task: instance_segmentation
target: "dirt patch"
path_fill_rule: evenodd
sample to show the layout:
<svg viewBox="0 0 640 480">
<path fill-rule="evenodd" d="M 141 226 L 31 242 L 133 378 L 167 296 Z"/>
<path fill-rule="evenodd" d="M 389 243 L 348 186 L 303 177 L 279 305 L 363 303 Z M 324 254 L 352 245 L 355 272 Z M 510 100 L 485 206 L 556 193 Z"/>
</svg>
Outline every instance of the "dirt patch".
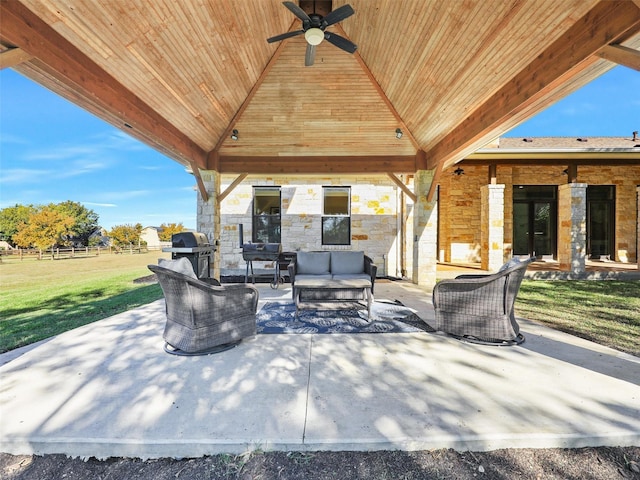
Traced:
<svg viewBox="0 0 640 480">
<path fill-rule="evenodd" d="M 146 276 L 135 279 L 133 281 L 134 284 L 144 284 L 159 283 L 155 274 L 151 274 L 151 275 Z"/>
<path fill-rule="evenodd" d="M 19 456 L 0 454 L 0 477 L 7 480 L 36 480 L 63 479 L 67 480 L 108 479 L 146 480 L 185 479 L 291 480 L 304 479 L 322 480 L 351 479 L 373 480 L 382 479 L 399 480 L 440 479 L 469 480 L 505 480 L 509 479 L 536 480 L 564 479 L 585 480 L 640 479 L 640 447 L 592 447 L 577 449 L 506 449 L 487 452 L 456 452 L 451 449 L 413 452 L 393 451 L 363 452 L 254 452 L 243 455 L 217 455 L 194 459 L 173 460 L 165 459 L 143 461 L 138 459 L 112 458 L 105 461 L 72 459 L 63 455 Z"/>
</svg>

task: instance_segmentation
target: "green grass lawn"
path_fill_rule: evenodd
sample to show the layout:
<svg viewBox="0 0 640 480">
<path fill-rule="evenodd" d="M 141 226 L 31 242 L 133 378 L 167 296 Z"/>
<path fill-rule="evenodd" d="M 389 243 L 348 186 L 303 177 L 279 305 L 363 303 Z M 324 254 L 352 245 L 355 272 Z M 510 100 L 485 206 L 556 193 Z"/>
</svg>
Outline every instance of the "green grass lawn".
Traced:
<svg viewBox="0 0 640 480">
<path fill-rule="evenodd" d="M 541 323 L 554 328 L 640 357 L 640 281 L 543 281 L 525 280 L 522 285 L 516 303 L 516 315 Z"/>
<path fill-rule="evenodd" d="M 159 284 L 136 284 L 132 280 L 152 274 L 145 265 L 157 263 L 159 257 L 169 258 L 168 254 L 156 251 L 142 254 L 104 254 L 99 256 L 58 260 L 4 260 L 0 267 L 0 353 L 35 342 L 153 301 L 163 297 Z"/>
</svg>

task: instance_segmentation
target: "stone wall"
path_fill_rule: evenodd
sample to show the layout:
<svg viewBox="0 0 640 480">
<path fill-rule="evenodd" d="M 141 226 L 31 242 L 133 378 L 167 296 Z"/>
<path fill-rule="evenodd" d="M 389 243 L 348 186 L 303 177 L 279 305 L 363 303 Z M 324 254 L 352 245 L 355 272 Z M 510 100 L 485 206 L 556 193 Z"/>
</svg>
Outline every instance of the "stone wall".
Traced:
<svg viewBox="0 0 640 480">
<path fill-rule="evenodd" d="M 333 177 L 307 176 L 297 178 L 276 176 L 265 178 L 249 176 L 221 202 L 221 233 L 220 237 L 221 269 L 245 269 L 239 237 L 239 224 L 243 225 L 244 242 L 250 242 L 252 237 L 252 203 L 254 186 L 279 186 L 281 190 L 281 239 L 283 251 L 314 250 L 361 250 L 371 257 L 378 266 L 379 275 L 399 276 L 401 262 L 398 242 L 399 220 L 398 215 L 400 200 L 398 189 L 386 175 Z M 321 241 L 321 223 L 323 203 L 323 186 L 351 186 L 351 246 L 322 246 Z M 236 177 L 229 175 L 223 175 L 220 189 L 224 191 Z M 271 268 L 269 263 L 261 264 L 254 262 L 254 268 Z"/>
<path fill-rule="evenodd" d="M 488 166 L 470 166 L 462 164 L 464 174 L 454 175 L 455 165 L 442 173 L 439 196 L 439 261 L 457 263 L 480 263 L 482 239 L 481 215 L 482 209 L 481 188 L 488 183 Z M 578 168 L 578 181 L 591 185 L 616 185 L 616 216 L 615 220 L 616 260 L 623 262 L 637 262 L 637 211 L 636 186 L 640 184 L 640 166 L 597 166 L 589 167 L 583 166 Z M 511 255 L 513 236 L 513 185 L 561 185 L 567 182 L 564 166 L 533 166 L 497 166 L 497 183 L 505 185 L 504 198 L 504 257 L 506 261 Z"/>
</svg>

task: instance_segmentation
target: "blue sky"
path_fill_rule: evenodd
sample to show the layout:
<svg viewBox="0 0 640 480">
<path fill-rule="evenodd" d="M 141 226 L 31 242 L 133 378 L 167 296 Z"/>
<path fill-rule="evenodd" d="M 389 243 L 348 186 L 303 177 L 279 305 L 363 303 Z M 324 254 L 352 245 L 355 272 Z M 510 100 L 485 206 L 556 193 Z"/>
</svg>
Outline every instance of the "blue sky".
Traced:
<svg viewBox="0 0 640 480">
<path fill-rule="evenodd" d="M 194 179 L 182 166 L 11 70 L 0 71 L 0 208 L 21 204 L 48 204 L 70 200 L 81 203 L 99 215 L 101 225 L 109 230 L 114 225 L 140 223 L 145 226 L 174 222 L 189 228 L 196 228 L 196 196 Z M 505 136 L 631 136 L 633 131 L 640 130 L 640 73 L 624 67 L 616 68 L 509 132 Z"/>
</svg>

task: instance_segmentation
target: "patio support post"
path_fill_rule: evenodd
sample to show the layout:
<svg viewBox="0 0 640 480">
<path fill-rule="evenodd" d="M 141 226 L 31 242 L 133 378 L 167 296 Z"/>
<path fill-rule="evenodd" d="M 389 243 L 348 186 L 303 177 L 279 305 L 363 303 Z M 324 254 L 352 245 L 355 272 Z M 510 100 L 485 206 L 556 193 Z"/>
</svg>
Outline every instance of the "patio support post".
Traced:
<svg viewBox="0 0 640 480">
<path fill-rule="evenodd" d="M 571 183 L 559 186 L 558 217 L 558 258 L 561 271 L 568 271 L 572 274 L 580 275 L 586 271 L 586 197 L 587 183 Z"/>
<path fill-rule="evenodd" d="M 497 271 L 504 262 L 504 197 L 505 185 L 501 184 L 489 184 L 481 187 L 481 268 L 484 270 Z"/>
<path fill-rule="evenodd" d="M 637 231 L 636 236 L 636 262 L 639 271 L 640 269 L 640 184 L 637 187 L 637 206 L 636 229 Z"/>
<path fill-rule="evenodd" d="M 414 238 L 413 247 L 413 270 L 412 281 L 420 286 L 432 288 L 436 282 L 437 250 L 437 200 L 428 201 L 427 197 L 434 174 L 434 170 L 417 170 L 415 177 L 415 188 L 416 200 L 413 213 L 413 225 Z"/>
<path fill-rule="evenodd" d="M 219 242 L 221 230 L 221 218 L 219 204 L 219 197 L 221 189 L 220 182 L 221 175 L 216 171 L 210 170 L 208 171 L 201 171 L 201 177 L 209 194 L 208 200 L 204 201 L 201 194 L 198 191 L 197 198 L 197 230 L 205 234 L 212 244 L 216 245 L 216 248 L 213 259 L 213 270 L 210 276 L 220 280 L 220 247 Z"/>
</svg>

